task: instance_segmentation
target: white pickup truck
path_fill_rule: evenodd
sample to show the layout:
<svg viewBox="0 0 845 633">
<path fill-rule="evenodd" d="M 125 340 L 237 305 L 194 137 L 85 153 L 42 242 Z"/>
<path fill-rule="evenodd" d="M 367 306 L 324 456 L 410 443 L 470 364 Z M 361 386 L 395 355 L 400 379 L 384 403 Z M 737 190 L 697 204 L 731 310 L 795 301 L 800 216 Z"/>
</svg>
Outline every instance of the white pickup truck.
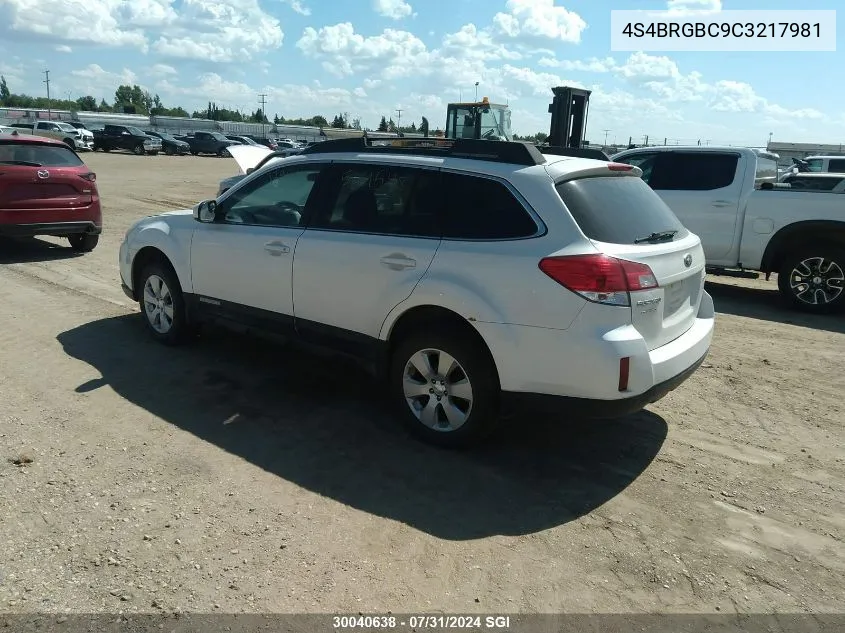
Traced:
<svg viewBox="0 0 845 633">
<path fill-rule="evenodd" d="M 68 123 L 60 121 L 22 121 L 11 125 L 22 133 L 29 133 L 59 140 L 64 142 L 72 148 L 78 151 L 83 150 L 93 150 L 94 140 L 93 133 L 86 129 L 79 129 Z"/>
<path fill-rule="evenodd" d="M 777 274 L 780 292 L 796 307 L 810 312 L 823 313 L 845 310 L 845 195 L 836 192 L 763 185 L 777 181 L 777 165 L 772 158 L 750 149 L 726 147 L 667 147 L 639 147 L 612 156 L 613 161 L 637 165 L 643 172 L 643 178 L 660 196 L 688 229 L 701 238 L 709 271 L 746 270 Z"/>
</svg>

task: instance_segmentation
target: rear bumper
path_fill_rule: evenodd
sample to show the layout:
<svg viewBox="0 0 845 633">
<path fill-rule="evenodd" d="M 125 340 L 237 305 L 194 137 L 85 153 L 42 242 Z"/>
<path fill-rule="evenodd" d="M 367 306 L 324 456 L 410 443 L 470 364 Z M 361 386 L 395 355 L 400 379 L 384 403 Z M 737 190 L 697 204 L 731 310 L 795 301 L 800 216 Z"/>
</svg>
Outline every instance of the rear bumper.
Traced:
<svg viewBox="0 0 845 633">
<path fill-rule="evenodd" d="M 601 317 L 610 313 L 605 309 L 588 305 L 567 330 L 556 330 L 487 324 L 476 324 L 489 347 L 497 365 L 506 410 L 526 406 L 589 417 L 606 418 L 626 415 L 660 399 L 688 379 L 701 364 L 709 351 L 715 326 L 715 315 L 711 296 L 703 292 L 696 320 L 683 335 L 663 346 L 649 351 L 646 342 L 632 325 L 601 324 Z M 628 357 L 630 370 L 627 389 L 619 391 L 620 361 Z"/>
<path fill-rule="evenodd" d="M 61 222 L 45 223 L 23 224 L 0 224 L 0 235 L 12 237 L 30 237 L 41 235 L 63 236 L 82 233 L 95 234 L 100 234 L 103 228 L 92 221 L 76 221 L 74 222 Z"/>
<path fill-rule="evenodd" d="M 659 400 L 685 382 L 699 367 L 704 362 L 707 353 L 679 374 L 634 397 L 614 400 L 603 400 L 520 392 L 503 392 L 501 405 L 505 415 L 521 413 L 527 410 L 551 414 L 565 413 L 575 417 L 599 419 L 609 419 L 621 417 L 638 412 L 646 406 Z"/>
</svg>

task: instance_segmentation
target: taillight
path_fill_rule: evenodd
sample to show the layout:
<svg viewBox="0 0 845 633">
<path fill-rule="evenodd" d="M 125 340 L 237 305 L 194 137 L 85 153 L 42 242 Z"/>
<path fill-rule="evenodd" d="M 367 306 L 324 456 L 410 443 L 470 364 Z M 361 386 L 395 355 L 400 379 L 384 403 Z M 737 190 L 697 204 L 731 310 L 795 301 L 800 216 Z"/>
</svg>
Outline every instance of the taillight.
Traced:
<svg viewBox="0 0 845 633">
<path fill-rule="evenodd" d="M 615 258 L 601 254 L 550 257 L 540 260 L 539 267 L 542 271 L 558 283 L 588 300 L 599 303 L 622 306 L 630 306 L 629 292 L 659 287 L 657 281 L 650 267 L 644 264 Z"/>
<path fill-rule="evenodd" d="M 92 172 L 88 172 L 90 173 L 80 174 L 80 177 L 91 182 L 95 182 L 96 180 L 96 174 Z"/>
</svg>

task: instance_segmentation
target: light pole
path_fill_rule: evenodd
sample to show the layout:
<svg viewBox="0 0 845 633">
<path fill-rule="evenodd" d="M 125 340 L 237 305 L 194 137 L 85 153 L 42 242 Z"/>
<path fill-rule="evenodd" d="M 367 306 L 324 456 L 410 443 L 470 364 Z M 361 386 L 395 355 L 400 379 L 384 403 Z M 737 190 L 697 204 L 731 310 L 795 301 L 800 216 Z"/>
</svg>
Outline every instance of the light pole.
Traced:
<svg viewBox="0 0 845 633">
<path fill-rule="evenodd" d="M 478 102 L 478 89 L 479 83 L 477 80 L 475 83 L 475 101 Z"/>
<path fill-rule="evenodd" d="M 605 138 L 604 145 L 607 146 L 607 143 L 608 135 L 611 130 L 607 129 L 602 130 L 605 132 Z"/>
<path fill-rule="evenodd" d="M 769 134 L 767 147 L 765 148 L 768 150 L 770 145 L 771 145 L 773 134 L 773 132 L 770 132 Z"/>
</svg>

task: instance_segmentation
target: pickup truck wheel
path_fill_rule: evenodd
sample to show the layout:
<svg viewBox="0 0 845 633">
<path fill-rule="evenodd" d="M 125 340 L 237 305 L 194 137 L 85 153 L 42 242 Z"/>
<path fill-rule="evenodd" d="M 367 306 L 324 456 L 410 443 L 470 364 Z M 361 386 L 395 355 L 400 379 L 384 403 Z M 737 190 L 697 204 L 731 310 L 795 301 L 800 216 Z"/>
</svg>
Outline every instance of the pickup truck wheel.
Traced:
<svg viewBox="0 0 845 633">
<path fill-rule="evenodd" d="M 779 290 L 790 302 L 794 307 L 810 313 L 827 313 L 845 310 L 845 249 L 827 247 L 805 248 L 785 258 L 778 275 Z"/>
<path fill-rule="evenodd" d="M 388 381 L 390 394 L 397 412 L 410 432 L 426 442 L 449 448 L 463 448 L 479 442 L 491 432 L 498 418 L 499 385 L 495 370 L 490 360 L 474 341 L 448 331 L 412 334 L 398 344 L 392 356 Z"/>
<path fill-rule="evenodd" d="M 134 146 L 133 151 L 136 155 L 141 156 L 145 155 L 145 150 L 143 145 L 139 143 L 139 145 Z"/>
<path fill-rule="evenodd" d="M 69 235 L 68 238 L 71 248 L 76 251 L 81 252 L 90 252 L 97 246 L 99 239 L 99 235 L 93 234 L 84 234 L 77 234 Z"/>
<path fill-rule="evenodd" d="M 173 148 L 168 146 L 164 148 L 164 151 L 167 156 L 171 156 L 174 155 L 174 151 Z"/>
<path fill-rule="evenodd" d="M 221 148 L 217 153 L 218 157 L 225 157 L 230 156 L 230 154 L 226 148 Z"/>
<path fill-rule="evenodd" d="M 160 261 L 155 261 L 146 266 L 139 277 L 139 302 L 142 316 L 148 331 L 156 340 L 167 345 L 175 345 L 183 342 L 188 336 L 190 331 L 184 299 L 178 279 L 170 266 Z"/>
<path fill-rule="evenodd" d="M 72 149 L 76 150 L 76 143 L 74 139 L 70 138 L 66 138 L 62 141 Z"/>
</svg>

